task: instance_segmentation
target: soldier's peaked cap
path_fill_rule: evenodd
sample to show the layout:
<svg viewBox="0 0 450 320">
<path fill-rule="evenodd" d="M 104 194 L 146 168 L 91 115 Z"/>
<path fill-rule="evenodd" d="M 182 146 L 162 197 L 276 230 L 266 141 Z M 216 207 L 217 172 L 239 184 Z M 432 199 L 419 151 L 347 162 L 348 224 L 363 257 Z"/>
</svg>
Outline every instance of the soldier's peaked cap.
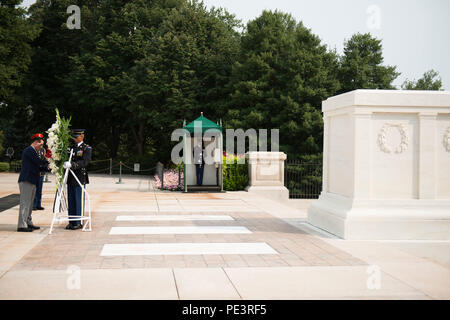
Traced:
<svg viewBox="0 0 450 320">
<path fill-rule="evenodd" d="M 85 133 L 85 129 L 72 129 L 71 131 L 71 135 L 74 137 L 78 137 L 80 135 Z"/>
</svg>

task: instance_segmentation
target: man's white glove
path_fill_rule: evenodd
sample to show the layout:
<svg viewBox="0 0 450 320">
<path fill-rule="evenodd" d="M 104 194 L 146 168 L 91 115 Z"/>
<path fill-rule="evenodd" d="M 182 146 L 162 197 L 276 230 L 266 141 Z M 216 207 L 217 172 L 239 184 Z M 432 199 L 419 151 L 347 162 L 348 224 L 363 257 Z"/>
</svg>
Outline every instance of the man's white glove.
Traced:
<svg viewBox="0 0 450 320">
<path fill-rule="evenodd" d="M 65 169 L 71 168 L 72 166 L 70 162 L 69 161 L 65 161 L 67 162 L 64 162 L 63 167 Z"/>
</svg>

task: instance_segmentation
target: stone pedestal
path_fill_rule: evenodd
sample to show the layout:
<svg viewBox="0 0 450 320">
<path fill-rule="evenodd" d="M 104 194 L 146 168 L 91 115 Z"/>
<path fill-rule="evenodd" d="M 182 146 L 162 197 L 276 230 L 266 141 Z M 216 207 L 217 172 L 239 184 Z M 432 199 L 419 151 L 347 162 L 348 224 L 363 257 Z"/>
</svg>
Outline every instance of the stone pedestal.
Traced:
<svg viewBox="0 0 450 320">
<path fill-rule="evenodd" d="M 287 158 L 286 154 L 282 152 L 248 152 L 246 155 L 246 159 L 248 163 L 249 171 L 249 186 L 246 187 L 246 191 L 260 195 L 264 197 L 279 201 L 284 201 L 289 199 L 289 190 L 284 185 L 284 162 Z"/>
<path fill-rule="evenodd" d="M 311 205 L 308 211 L 308 222 L 316 226 L 345 239 L 450 239 L 450 92 L 377 90 L 358 90 L 330 98 L 323 102 L 324 124 L 323 189 L 319 199 Z"/>
</svg>

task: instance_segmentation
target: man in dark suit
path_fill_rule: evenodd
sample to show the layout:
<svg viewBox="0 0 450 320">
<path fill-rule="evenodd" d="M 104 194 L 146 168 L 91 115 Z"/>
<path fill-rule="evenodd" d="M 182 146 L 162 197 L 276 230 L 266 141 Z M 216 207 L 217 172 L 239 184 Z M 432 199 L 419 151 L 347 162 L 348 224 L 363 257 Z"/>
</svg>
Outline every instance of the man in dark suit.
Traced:
<svg viewBox="0 0 450 320">
<path fill-rule="evenodd" d="M 84 129 L 72 129 L 72 136 L 74 139 L 74 143 L 71 149 L 73 152 L 72 161 L 69 165 L 82 185 L 84 186 L 89 183 L 89 180 L 87 171 L 87 167 L 91 159 L 92 153 L 92 148 L 84 142 Z M 69 174 L 67 183 L 68 193 L 68 211 L 69 216 L 81 216 L 81 212 L 84 211 L 84 195 L 82 187 L 78 183 L 71 173 Z M 81 221 L 70 221 L 66 228 L 69 230 L 74 230 L 82 228 Z"/>
<path fill-rule="evenodd" d="M 31 215 L 33 202 L 37 186 L 39 184 L 40 174 L 41 171 L 48 171 L 48 162 L 39 158 L 38 153 L 43 146 L 44 142 L 42 134 L 39 133 L 32 136 L 31 141 L 31 145 L 24 149 L 22 156 L 22 165 L 18 181 L 20 192 L 20 205 L 18 221 L 18 227 L 17 231 L 22 232 L 30 232 L 34 231 L 41 228 L 33 225 Z"/>
</svg>

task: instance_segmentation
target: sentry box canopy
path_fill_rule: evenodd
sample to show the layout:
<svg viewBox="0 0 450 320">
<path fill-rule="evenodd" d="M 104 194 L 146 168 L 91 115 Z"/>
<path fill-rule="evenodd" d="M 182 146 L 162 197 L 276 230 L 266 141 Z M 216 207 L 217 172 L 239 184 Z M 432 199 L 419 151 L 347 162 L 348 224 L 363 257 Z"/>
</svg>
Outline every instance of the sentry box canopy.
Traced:
<svg viewBox="0 0 450 320">
<path fill-rule="evenodd" d="M 201 112 L 201 116 L 187 125 L 184 120 L 184 138 L 183 136 L 184 146 L 183 158 L 184 166 L 184 192 L 205 191 L 223 191 L 222 161 L 223 149 L 223 136 L 221 123 L 215 123 L 203 116 Z"/>
</svg>

